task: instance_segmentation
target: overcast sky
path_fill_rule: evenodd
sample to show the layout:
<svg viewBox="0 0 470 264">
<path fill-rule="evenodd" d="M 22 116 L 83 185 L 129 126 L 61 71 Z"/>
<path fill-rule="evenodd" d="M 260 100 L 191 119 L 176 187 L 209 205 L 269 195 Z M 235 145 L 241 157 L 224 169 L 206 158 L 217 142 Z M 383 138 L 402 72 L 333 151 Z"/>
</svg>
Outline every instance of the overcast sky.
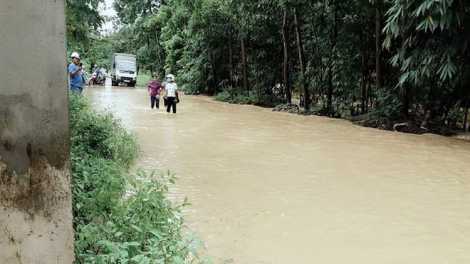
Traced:
<svg viewBox="0 0 470 264">
<path fill-rule="evenodd" d="M 105 0 L 105 5 L 103 5 L 100 9 L 100 14 L 104 16 L 116 16 L 116 13 L 114 9 L 113 8 L 113 4 L 114 0 Z M 113 26 L 112 22 L 106 22 L 102 27 L 102 31 L 112 30 Z"/>
</svg>

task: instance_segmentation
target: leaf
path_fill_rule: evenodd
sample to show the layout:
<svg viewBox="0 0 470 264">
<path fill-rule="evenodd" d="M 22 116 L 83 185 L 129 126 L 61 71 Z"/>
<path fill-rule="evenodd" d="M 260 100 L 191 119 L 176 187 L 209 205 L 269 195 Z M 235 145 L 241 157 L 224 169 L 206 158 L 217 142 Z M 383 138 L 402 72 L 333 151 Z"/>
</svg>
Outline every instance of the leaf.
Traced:
<svg viewBox="0 0 470 264">
<path fill-rule="evenodd" d="M 131 225 L 131 227 L 140 233 L 142 233 L 142 229 L 139 227 L 135 225 Z"/>
<path fill-rule="evenodd" d="M 428 16 L 428 19 L 432 26 L 433 24 L 434 26 L 434 21 L 432 17 L 433 16 Z"/>
<path fill-rule="evenodd" d="M 130 246 L 138 246 L 136 247 L 140 246 L 140 243 L 136 242 L 128 242 L 127 244 Z"/>
<path fill-rule="evenodd" d="M 141 255 L 137 255 L 133 257 L 132 256 L 131 260 L 136 262 L 139 263 L 140 263 L 140 262 L 144 257 Z"/>
<path fill-rule="evenodd" d="M 185 264 L 183 260 L 179 257 L 178 256 L 174 256 L 176 257 L 173 257 L 173 261 L 174 260 L 176 264 Z"/>
</svg>

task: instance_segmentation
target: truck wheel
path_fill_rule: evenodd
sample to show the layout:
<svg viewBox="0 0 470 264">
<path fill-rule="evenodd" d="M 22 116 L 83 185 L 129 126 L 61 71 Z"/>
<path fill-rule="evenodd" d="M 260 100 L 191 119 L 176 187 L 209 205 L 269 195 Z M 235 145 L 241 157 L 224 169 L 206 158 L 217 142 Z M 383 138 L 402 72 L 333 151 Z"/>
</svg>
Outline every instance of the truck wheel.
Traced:
<svg viewBox="0 0 470 264">
<path fill-rule="evenodd" d="M 128 86 L 131 87 L 135 87 L 136 83 L 134 81 L 133 83 L 129 83 Z"/>
</svg>

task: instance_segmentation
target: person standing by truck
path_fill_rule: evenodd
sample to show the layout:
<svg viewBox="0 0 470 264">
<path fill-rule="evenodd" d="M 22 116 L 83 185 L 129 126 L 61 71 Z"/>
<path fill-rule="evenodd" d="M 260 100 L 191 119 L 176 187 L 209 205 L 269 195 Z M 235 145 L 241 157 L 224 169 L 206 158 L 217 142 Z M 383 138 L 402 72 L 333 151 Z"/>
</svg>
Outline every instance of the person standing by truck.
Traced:
<svg viewBox="0 0 470 264">
<path fill-rule="evenodd" d="M 78 53 L 74 51 L 71 55 L 72 61 L 68 68 L 68 73 L 70 77 L 70 88 L 72 92 L 81 94 L 83 85 L 81 72 L 82 71 L 82 67 L 80 64 L 80 57 Z"/>
<path fill-rule="evenodd" d="M 150 92 L 151 108 L 152 110 L 156 105 L 156 109 L 159 109 L 160 93 L 162 89 L 162 86 L 160 82 L 158 82 L 158 80 L 156 76 L 153 76 L 152 82 L 149 83 L 147 87 L 148 87 L 148 91 Z"/>
</svg>

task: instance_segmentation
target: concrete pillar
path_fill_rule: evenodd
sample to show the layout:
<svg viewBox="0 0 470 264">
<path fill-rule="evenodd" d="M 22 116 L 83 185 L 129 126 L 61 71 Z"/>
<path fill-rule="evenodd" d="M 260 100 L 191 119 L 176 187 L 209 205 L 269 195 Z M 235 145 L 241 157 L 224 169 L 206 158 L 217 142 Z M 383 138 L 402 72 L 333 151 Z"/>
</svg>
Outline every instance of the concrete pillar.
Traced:
<svg viewBox="0 0 470 264">
<path fill-rule="evenodd" d="M 0 0 L 0 263 L 49 264 L 53 263 L 68 264 L 73 262 L 73 243 L 70 174 L 68 100 L 66 53 L 65 0 L 44 0 L 40 1 L 22 0 Z"/>
</svg>

